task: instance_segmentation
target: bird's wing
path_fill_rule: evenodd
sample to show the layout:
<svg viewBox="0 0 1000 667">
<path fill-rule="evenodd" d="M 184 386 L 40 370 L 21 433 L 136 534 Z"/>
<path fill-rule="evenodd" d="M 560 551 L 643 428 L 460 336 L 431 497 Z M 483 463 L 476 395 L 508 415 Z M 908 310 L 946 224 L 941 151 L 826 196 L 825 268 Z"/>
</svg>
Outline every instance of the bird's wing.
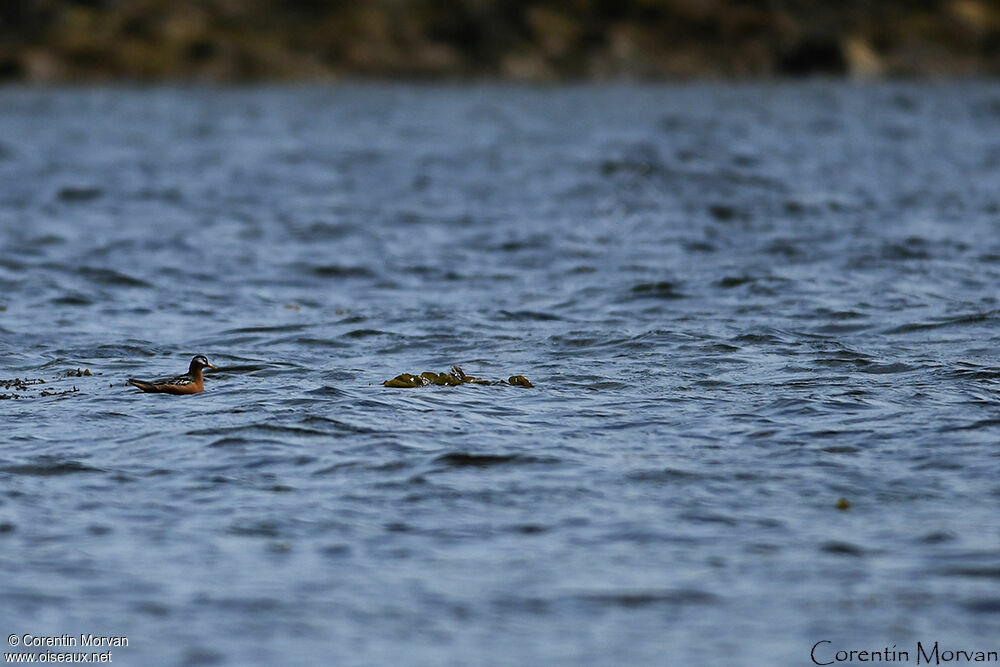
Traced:
<svg viewBox="0 0 1000 667">
<path fill-rule="evenodd" d="M 170 386 L 185 386 L 195 384 L 194 379 L 188 374 L 183 374 L 183 375 L 167 378 L 163 378 L 152 380 L 147 380 L 129 379 L 129 382 L 138 382 L 142 384 L 155 387 Z"/>
</svg>

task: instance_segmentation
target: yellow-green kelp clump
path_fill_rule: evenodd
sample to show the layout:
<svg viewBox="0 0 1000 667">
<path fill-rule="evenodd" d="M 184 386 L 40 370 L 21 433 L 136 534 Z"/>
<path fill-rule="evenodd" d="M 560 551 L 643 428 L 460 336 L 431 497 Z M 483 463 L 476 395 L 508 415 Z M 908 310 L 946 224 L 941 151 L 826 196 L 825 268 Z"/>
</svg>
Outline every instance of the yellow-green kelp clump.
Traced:
<svg viewBox="0 0 1000 667">
<path fill-rule="evenodd" d="M 511 376 L 506 380 L 494 381 L 466 375 L 459 366 L 452 366 L 450 372 L 436 373 L 427 371 L 417 375 L 404 373 L 384 382 L 384 386 L 396 388 L 415 388 L 429 385 L 450 386 L 455 386 L 463 384 L 508 385 L 530 388 L 534 386 L 528 379 L 520 375 Z"/>
</svg>

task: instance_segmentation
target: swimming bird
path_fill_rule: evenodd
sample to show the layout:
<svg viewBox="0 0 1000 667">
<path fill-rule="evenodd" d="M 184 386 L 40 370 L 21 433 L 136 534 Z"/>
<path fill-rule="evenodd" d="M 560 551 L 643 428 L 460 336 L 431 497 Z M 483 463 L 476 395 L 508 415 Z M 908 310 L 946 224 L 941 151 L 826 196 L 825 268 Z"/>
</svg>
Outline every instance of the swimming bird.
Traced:
<svg viewBox="0 0 1000 667">
<path fill-rule="evenodd" d="M 206 367 L 216 369 L 208 360 L 206 356 L 200 354 L 193 357 L 187 373 L 176 377 L 147 381 L 129 378 L 126 383 L 138 388 L 144 392 L 179 394 L 190 394 L 199 393 L 204 390 L 204 383 L 202 369 Z"/>
</svg>

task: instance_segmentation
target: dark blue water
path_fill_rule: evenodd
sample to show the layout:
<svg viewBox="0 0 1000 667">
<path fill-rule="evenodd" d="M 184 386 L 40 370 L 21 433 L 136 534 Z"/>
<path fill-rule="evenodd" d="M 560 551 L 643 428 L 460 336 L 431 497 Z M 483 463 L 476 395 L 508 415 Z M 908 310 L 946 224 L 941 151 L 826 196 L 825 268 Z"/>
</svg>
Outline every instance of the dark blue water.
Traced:
<svg viewBox="0 0 1000 667">
<path fill-rule="evenodd" d="M 0 90 L 0 378 L 45 381 L 0 389 L 0 629 L 11 635 L 127 635 L 129 647 L 112 649 L 114 664 L 490 664 L 806 664 L 816 641 L 836 649 L 914 649 L 915 643 L 996 651 L 1000 642 L 1000 234 L 1000 85 L 974 82 L 864 85 L 807 83 L 568 87 L 349 85 L 330 87 Z M 198 352 L 219 366 L 196 397 L 149 396 L 124 385 L 125 378 L 179 374 Z M 402 372 L 443 371 L 453 364 L 489 380 L 522 373 L 536 385 L 389 388 L 381 382 Z"/>
</svg>

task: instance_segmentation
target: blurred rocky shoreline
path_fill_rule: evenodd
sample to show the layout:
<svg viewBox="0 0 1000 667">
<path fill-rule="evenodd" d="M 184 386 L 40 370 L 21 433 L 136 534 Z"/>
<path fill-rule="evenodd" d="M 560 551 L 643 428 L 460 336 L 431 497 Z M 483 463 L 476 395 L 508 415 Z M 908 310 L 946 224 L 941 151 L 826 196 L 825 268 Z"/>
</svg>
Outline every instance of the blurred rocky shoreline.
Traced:
<svg viewBox="0 0 1000 667">
<path fill-rule="evenodd" d="M 0 3 L 0 81 L 192 80 L 197 81 L 308 80 L 347 77 L 384 77 L 444 79 L 505 78 L 527 81 L 789 76 L 819 74 L 874 78 L 885 76 L 991 76 L 1000 74 L 1000 5 L 990 0 L 942 0 L 811 2 L 804 0 L 575 0 L 564 2 L 516 2 L 508 0 L 360 0 L 356 2 L 312 0 L 23 0 Z"/>
</svg>

